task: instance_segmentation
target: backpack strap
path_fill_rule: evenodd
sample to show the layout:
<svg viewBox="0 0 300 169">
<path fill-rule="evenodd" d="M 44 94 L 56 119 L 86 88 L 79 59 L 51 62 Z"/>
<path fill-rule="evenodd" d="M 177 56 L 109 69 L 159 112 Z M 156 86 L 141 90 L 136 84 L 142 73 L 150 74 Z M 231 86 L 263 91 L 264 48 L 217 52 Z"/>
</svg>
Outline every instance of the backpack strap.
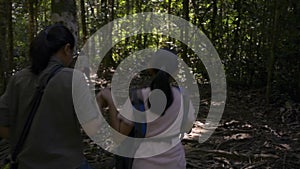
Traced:
<svg viewBox="0 0 300 169">
<path fill-rule="evenodd" d="M 138 89 L 136 90 L 132 90 L 132 95 L 131 100 L 133 104 L 134 108 L 133 109 L 134 113 L 140 113 L 134 110 L 138 110 L 142 112 L 146 111 L 145 110 L 145 107 L 144 102 L 141 95 L 142 95 L 140 90 Z M 139 138 L 144 138 L 146 134 L 147 128 L 147 123 L 144 123 L 134 122 L 134 137 Z M 146 117 L 143 118 L 146 119 Z"/>
<path fill-rule="evenodd" d="M 12 153 L 11 158 L 11 163 L 12 167 L 16 167 L 17 165 L 17 157 L 18 155 L 21 151 L 28 135 L 34 117 L 41 101 L 41 99 L 44 93 L 44 89 L 45 89 L 48 83 L 53 76 L 63 68 L 63 66 L 61 65 L 55 65 L 51 70 L 49 75 L 46 80 L 47 81 L 40 81 L 40 84 L 39 84 L 35 93 L 33 101 L 33 105 L 29 114 L 26 121 L 24 126 L 20 137 Z"/>
</svg>

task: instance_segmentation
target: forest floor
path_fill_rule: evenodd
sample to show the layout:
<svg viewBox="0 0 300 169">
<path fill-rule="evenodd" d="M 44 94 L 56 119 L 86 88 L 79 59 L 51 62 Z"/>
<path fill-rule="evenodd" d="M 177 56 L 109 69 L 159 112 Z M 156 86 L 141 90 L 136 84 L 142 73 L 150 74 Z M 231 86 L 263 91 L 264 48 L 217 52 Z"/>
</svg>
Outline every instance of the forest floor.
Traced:
<svg viewBox="0 0 300 169">
<path fill-rule="evenodd" d="M 266 169 L 270 168 L 281 169 L 298 169 L 300 165 L 300 104 L 287 99 L 288 97 L 284 95 L 278 95 L 273 97 L 275 101 L 267 106 L 264 95 L 264 90 L 247 90 L 239 91 L 232 89 L 228 89 L 226 107 L 219 126 L 208 140 L 202 144 L 198 143 L 198 138 L 204 130 L 202 127 L 209 109 L 209 102 L 206 98 L 201 100 L 200 111 L 200 115 L 194 125 L 192 131 L 182 142 L 186 151 L 187 169 L 225 168 L 232 169 L 246 169 L 261 168 Z M 87 140 L 87 145 L 86 154 L 89 161 L 95 169 L 99 169 L 112 168 L 113 164 L 113 155 L 101 149 L 96 145 L 91 143 Z"/>
<path fill-rule="evenodd" d="M 230 169 L 251 169 L 255 168 L 264 169 L 272 168 L 279 169 L 298 169 L 300 165 L 300 103 L 292 102 L 285 94 L 273 94 L 273 103 L 267 105 L 264 95 L 265 93 L 263 89 L 251 90 L 244 90 L 228 89 L 226 105 L 220 124 L 211 137 L 205 142 L 200 144 L 197 140 L 201 133 L 205 132 L 202 127 L 209 109 L 209 88 L 203 90 L 206 94 L 201 93 L 200 114 L 194 124 L 192 131 L 182 142 L 186 151 L 187 169 L 227 168 Z M 91 165 L 94 169 L 109 169 L 113 168 L 113 155 L 102 149 L 86 137 L 84 138 L 85 146 L 85 155 Z M 7 145 L 0 145 L 1 149 L 0 158 L 3 158 L 7 149 Z"/>
</svg>

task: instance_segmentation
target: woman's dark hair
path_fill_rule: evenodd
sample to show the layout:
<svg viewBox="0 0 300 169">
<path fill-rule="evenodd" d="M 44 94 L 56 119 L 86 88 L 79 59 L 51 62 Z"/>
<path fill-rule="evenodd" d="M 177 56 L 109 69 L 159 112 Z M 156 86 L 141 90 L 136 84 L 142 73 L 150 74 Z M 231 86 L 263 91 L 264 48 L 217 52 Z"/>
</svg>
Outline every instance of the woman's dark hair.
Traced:
<svg viewBox="0 0 300 169">
<path fill-rule="evenodd" d="M 69 43 L 72 49 L 73 48 L 74 48 L 75 43 L 75 39 L 73 35 L 68 28 L 60 24 L 56 24 L 51 26 L 50 26 L 39 33 L 30 44 L 30 49 L 29 54 L 30 52 L 31 66 L 31 70 L 34 74 L 38 74 L 44 70 L 46 68 L 51 57 L 53 55 L 64 46 Z"/>
<path fill-rule="evenodd" d="M 150 85 L 150 87 L 151 91 L 157 89 L 163 91 L 166 97 L 167 101 L 166 107 L 162 115 L 164 115 L 165 111 L 170 107 L 173 102 L 173 95 L 169 80 L 170 79 L 170 75 L 166 72 L 162 70 L 157 69 L 153 69 L 154 73 L 155 71 L 155 76 L 152 81 Z M 149 107 L 151 106 L 149 99 L 148 101 Z"/>
<path fill-rule="evenodd" d="M 167 101 L 166 107 L 162 115 L 164 115 L 165 111 L 170 107 L 174 100 L 172 90 L 170 83 L 170 79 L 171 75 L 165 71 L 163 70 L 153 68 L 152 70 L 155 74 L 150 86 L 151 91 L 157 89 L 163 91 L 166 97 Z M 177 70 L 178 66 L 178 63 L 177 56 L 174 52 L 164 48 L 157 51 L 155 55 L 153 56 L 153 60 L 152 64 L 163 68 L 164 67 L 168 72 L 173 73 Z M 159 58 L 160 56 L 165 58 L 166 59 L 161 59 Z M 149 107 L 151 106 L 149 101 L 148 99 L 148 103 Z"/>
</svg>

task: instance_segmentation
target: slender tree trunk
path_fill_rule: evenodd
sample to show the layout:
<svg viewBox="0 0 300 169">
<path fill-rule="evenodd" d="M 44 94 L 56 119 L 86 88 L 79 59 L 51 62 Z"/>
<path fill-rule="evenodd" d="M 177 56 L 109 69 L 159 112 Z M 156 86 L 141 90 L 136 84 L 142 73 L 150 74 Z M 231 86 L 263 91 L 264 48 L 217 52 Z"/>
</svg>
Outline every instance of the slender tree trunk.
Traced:
<svg viewBox="0 0 300 169">
<path fill-rule="evenodd" d="M 8 45 L 8 49 L 7 53 L 8 59 L 8 68 L 9 72 L 10 70 L 11 72 L 14 67 L 13 58 L 13 30 L 12 13 L 12 0 L 7 0 L 7 7 L 8 17 L 7 15 L 8 21 L 8 28 L 7 33 L 8 33 L 7 37 Z"/>
<path fill-rule="evenodd" d="M 220 44 L 216 47 L 219 49 L 219 52 L 222 52 L 223 55 L 225 52 L 225 50 L 222 50 L 225 43 L 224 41 L 224 37 L 223 39 L 225 31 L 224 30 L 225 25 L 223 25 L 224 23 L 223 24 L 224 12 L 224 3 L 225 2 L 221 1 L 218 3 L 220 4 L 219 7 L 220 12 L 219 13 L 219 21 L 217 22 L 221 22 L 220 23 L 218 27 L 219 39 L 219 43 L 217 44 Z"/>
<path fill-rule="evenodd" d="M 298 66 L 298 70 L 296 78 L 298 83 L 297 82 L 296 93 L 296 98 L 299 102 L 300 100 L 300 66 Z M 295 9 L 295 10 L 294 14 L 296 18 L 300 18 L 300 1 L 295 1 L 293 5 Z M 300 61 L 298 59 L 297 65 L 300 65 Z M 300 32 L 300 26 L 299 24 L 298 29 Z M 300 47 L 299 43 L 298 46 Z"/>
<path fill-rule="evenodd" d="M 254 64 L 257 60 L 258 62 L 257 53 L 255 53 L 255 45 L 254 45 L 256 40 L 255 38 L 254 31 L 252 28 L 250 31 L 250 44 L 249 51 L 253 51 L 252 57 L 253 55 L 253 60 L 248 59 L 250 60 L 247 62 L 249 75 L 248 77 L 247 84 L 248 86 L 252 86 L 253 84 L 253 79 L 255 72 L 255 64 Z"/>
<path fill-rule="evenodd" d="M 187 21 L 189 21 L 190 20 L 189 15 L 189 0 L 184 0 L 182 1 L 183 9 L 183 18 Z M 184 59 L 188 58 L 187 57 L 188 50 L 187 45 L 183 44 L 183 49 L 182 58 Z M 187 40 L 188 36 L 188 30 L 186 26 L 184 30 L 183 29 L 183 34 L 182 34 L 184 39 Z"/>
<path fill-rule="evenodd" d="M 296 76 L 297 84 L 295 91 L 296 89 L 296 97 L 297 101 L 300 101 L 300 66 L 297 67 L 299 68 L 298 69 Z M 300 62 L 298 60 L 298 64 L 299 66 Z"/>
<path fill-rule="evenodd" d="M 126 7 L 126 14 L 128 15 L 129 14 L 131 9 L 129 8 L 131 7 L 130 4 L 130 0 L 126 0 L 126 5 L 125 3 Z"/>
<path fill-rule="evenodd" d="M 218 9 L 217 6 L 218 0 L 213 0 L 213 15 L 211 21 L 211 39 L 214 44 L 216 44 L 215 39 L 216 41 L 216 33 L 217 35 L 216 28 L 216 21 Z"/>
<path fill-rule="evenodd" d="M 126 14 L 129 15 L 130 13 L 130 0 L 126 0 L 126 5 L 125 3 L 126 7 Z M 128 38 L 126 38 L 125 41 L 125 47 L 127 47 L 129 42 L 130 37 Z M 127 57 L 128 52 L 127 54 L 127 49 L 125 54 Z M 126 35 L 127 37 L 127 33 L 126 31 Z"/>
<path fill-rule="evenodd" d="M 91 16 L 95 18 L 96 18 L 95 9 L 95 2 L 92 0 L 93 1 L 89 0 L 88 1 L 90 8 Z"/>
<path fill-rule="evenodd" d="M 84 0 L 80 0 L 81 16 L 81 20 L 82 32 L 83 44 L 86 42 L 87 38 L 87 33 L 86 18 L 86 13 L 85 6 L 85 2 Z"/>
<path fill-rule="evenodd" d="M 241 17 L 241 0 L 237 0 L 234 5 L 236 10 L 237 10 L 236 22 L 236 26 L 234 32 L 234 37 L 233 52 L 232 57 L 236 57 L 238 61 L 238 65 L 236 65 L 240 68 L 238 70 L 239 74 L 238 75 L 239 79 L 238 83 L 241 83 L 241 78 L 240 80 L 242 69 L 241 65 L 241 61 L 240 44 L 241 46 L 240 39 L 240 35 Z"/>
<path fill-rule="evenodd" d="M 97 19 L 96 21 L 98 22 L 97 25 L 101 25 L 103 20 L 102 19 L 102 1 L 98 1 L 96 8 L 97 9 L 96 13 Z M 87 15 L 86 18 L 88 18 Z"/>
<path fill-rule="evenodd" d="M 7 21 L 7 1 L 5 0 L 0 0 L 0 38 L 0 47 L 1 45 L 0 52 L 0 95 L 3 93 L 6 86 L 6 82 L 5 73 L 7 68 L 6 65 L 8 65 L 4 62 L 7 62 L 7 40 L 6 42 L 7 26 L 8 22 Z M 6 55 L 6 59 L 5 57 Z"/>
<path fill-rule="evenodd" d="M 97 17 L 95 11 L 95 2 L 90 0 L 86 1 L 88 2 L 90 9 L 88 10 L 90 14 L 88 17 L 85 18 L 89 18 L 90 22 L 90 23 L 94 23 L 95 22 Z M 90 34 L 94 34 L 95 33 L 97 28 L 97 24 L 90 24 L 90 31 L 89 29 Z"/>
<path fill-rule="evenodd" d="M 142 40 L 142 36 L 143 35 L 139 34 L 137 36 L 137 48 L 138 50 L 142 49 L 142 43 L 143 45 Z M 138 13 L 142 12 L 141 1 L 140 0 L 136 0 L 136 9 L 137 13 Z M 141 27 L 143 27 L 142 24 Z"/>
<path fill-rule="evenodd" d="M 112 26 L 114 25 L 112 25 L 107 29 L 109 29 L 108 31 L 109 35 L 107 41 L 108 44 L 111 48 L 107 54 L 106 57 L 107 57 L 107 61 L 108 65 L 114 65 L 114 61 L 112 57 L 113 57 L 112 52 L 113 54 L 112 43 L 112 31 L 113 27 Z M 108 0 L 107 10 L 105 11 L 108 11 L 109 17 L 107 17 L 107 22 L 105 23 L 108 23 L 114 20 L 114 0 Z"/>
<path fill-rule="evenodd" d="M 49 16 L 48 18 L 49 13 L 47 9 L 46 11 L 47 8 L 46 8 L 48 4 L 48 3 L 49 2 L 45 1 L 40 2 L 43 4 L 43 16 L 44 24 L 45 22 L 47 26 L 49 23 Z"/>
<path fill-rule="evenodd" d="M 276 38 L 276 34 L 278 27 L 277 29 L 278 23 L 278 12 L 279 14 L 278 7 L 278 0 L 274 0 L 274 4 L 273 19 L 272 27 L 271 32 L 271 42 L 270 53 L 268 61 L 268 75 L 267 80 L 266 95 L 267 103 L 271 102 L 270 101 L 271 88 L 272 86 L 273 72 L 275 60 L 275 55 L 274 57 L 276 43 L 277 39 Z"/>
<path fill-rule="evenodd" d="M 37 1 L 39 0 L 34 0 L 34 18 L 33 16 L 34 20 L 34 33 L 33 31 L 34 38 L 39 30 L 38 27 L 39 29 L 38 19 L 40 14 L 39 13 L 40 9 L 41 11 L 41 4 L 42 2 Z"/>
<path fill-rule="evenodd" d="M 199 16 L 199 1 L 192 1 L 192 3 L 194 10 L 194 16 L 192 22 L 194 25 L 197 25 L 197 20 Z"/>
<path fill-rule="evenodd" d="M 171 15 L 171 10 L 172 0 L 168 0 L 168 14 Z M 169 37 L 168 36 L 168 41 L 171 42 L 175 43 L 175 40 L 173 38 Z M 170 21 L 168 24 L 169 32 L 172 32 L 171 27 L 170 23 L 171 25 Z M 171 48 L 171 44 L 169 43 L 168 42 L 168 47 Z M 168 18 L 169 20 L 171 19 L 169 18 Z"/>
<path fill-rule="evenodd" d="M 108 15 L 107 17 L 109 11 L 108 8 L 108 3 L 107 2 L 108 0 L 102 0 L 101 3 L 103 1 L 104 5 L 103 7 L 104 19 L 104 25 L 108 23 L 109 21 Z"/>
<path fill-rule="evenodd" d="M 33 0 L 27 0 L 27 6 L 29 17 L 28 32 L 28 42 L 31 43 L 33 41 L 35 29 L 35 20 L 34 15 L 35 15 L 34 11 L 34 7 Z M 29 57 L 29 52 L 28 55 Z"/>
</svg>

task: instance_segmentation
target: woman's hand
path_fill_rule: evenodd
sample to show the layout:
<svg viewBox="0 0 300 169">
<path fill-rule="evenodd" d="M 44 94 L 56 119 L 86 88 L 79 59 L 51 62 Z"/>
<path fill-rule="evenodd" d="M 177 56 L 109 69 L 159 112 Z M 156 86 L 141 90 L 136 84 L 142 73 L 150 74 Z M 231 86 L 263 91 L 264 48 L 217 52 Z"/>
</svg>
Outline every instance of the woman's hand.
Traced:
<svg viewBox="0 0 300 169">
<path fill-rule="evenodd" d="M 101 108 L 111 106 L 113 104 L 113 100 L 111 94 L 111 90 L 108 88 L 106 88 L 102 90 L 98 93 L 97 97 L 97 101 L 99 105 Z"/>
<path fill-rule="evenodd" d="M 120 120 L 118 116 L 118 111 L 115 106 L 112 98 L 111 91 L 109 88 L 105 88 L 98 93 L 97 98 L 98 103 L 100 108 L 101 109 L 108 106 L 109 108 L 109 114 L 110 124 L 114 129 L 118 131 L 124 135 L 128 135 L 132 129 L 133 127 L 134 126 L 123 122 L 123 120 Z"/>
</svg>

